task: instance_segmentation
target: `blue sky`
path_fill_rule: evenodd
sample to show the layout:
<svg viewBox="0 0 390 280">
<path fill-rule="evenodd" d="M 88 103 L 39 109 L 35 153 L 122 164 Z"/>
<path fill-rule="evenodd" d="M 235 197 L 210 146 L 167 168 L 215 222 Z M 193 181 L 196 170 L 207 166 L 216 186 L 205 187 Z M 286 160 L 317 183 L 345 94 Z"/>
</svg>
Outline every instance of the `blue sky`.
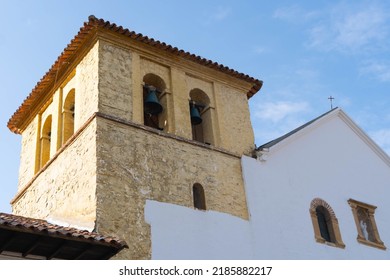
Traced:
<svg viewBox="0 0 390 280">
<path fill-rule="evenodd" d="M 0 0 L 0 82 L 1 86 L 0 119 L 0 172 L 3 179 L 0 188 L 0 212 L 11 212 L 9 202 L 16 193 L 21 136 L 11 133 L 6 126 L 8 120 L 36 84 L 49 69 L 59 55 L 91 14 L 145 35 L 225 65 L 265 81 L 262 90 L 250 100 L 251 116 L 258 146 L 293 129 L 330 109 L 329 96 L 335 97 L 334 105 L 340 107 L 388 153 L 390 153 L 390 48 L 390 3 L 386 1 L 270 1 L 255 0 L 243 1 L 216 0 L 178 1 L 174 0 L 160 1 L 94 1 L 90 0 L 76 1 L 34 1 Z"/>
</svg>

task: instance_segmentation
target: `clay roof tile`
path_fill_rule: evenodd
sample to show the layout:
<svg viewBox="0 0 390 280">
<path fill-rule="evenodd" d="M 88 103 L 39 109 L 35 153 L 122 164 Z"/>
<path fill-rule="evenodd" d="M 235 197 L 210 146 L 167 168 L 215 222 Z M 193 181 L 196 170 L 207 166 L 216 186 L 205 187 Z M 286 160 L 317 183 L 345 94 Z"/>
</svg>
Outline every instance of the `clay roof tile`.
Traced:
<svg viewBox="0 0 390 280">
<path fill-rule="evenodd" d="M 10 119 L 8 123 L 8 128 L 15 133 L 21 133 L 21 122 L 31 111 L 33 106 L 43 95 L 55 81 L 56 73 L 63 65 L 65 63 L 74 56 L 81 47 L 84 42 L 88 39 L 89 35 L 99 28 L 110 30 L 127 37 L 144 43 L 157 48 L 180 56 L 200 64 L 220 71 L 246 81 L 253 85 L 247 94 L 248 98 L 252 97 L 262 86 L 262 81 L 249 76 L 212 61 L 179 49 L 163 42 L 158 41 L 143 35 L 116 25 L 102 19 L 97 19 L 95 16 L 91 15 L 81 28 L 76 36 L 71 41 L 57 59 L 51 67 L 36 85 L 32 91 L 19 107 Z"/>
</svg>

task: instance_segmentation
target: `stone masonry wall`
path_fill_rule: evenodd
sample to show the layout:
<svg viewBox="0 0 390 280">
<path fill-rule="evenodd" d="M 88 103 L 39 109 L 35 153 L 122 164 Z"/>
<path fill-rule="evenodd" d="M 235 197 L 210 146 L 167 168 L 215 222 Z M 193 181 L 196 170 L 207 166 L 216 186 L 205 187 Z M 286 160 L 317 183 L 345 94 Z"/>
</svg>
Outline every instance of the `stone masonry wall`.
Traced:
<svg viewBox="0 0 390 280">
<path fill-rule="evenodd" d="M 194 183 L 199 183 L 204 187 L 207 209 L 231 214 L 246 219 L 248 218 L 245 194 L 241 172 L 240 158 L 215 151 L 184 141 L 180 141 L 167 136 L 163 136 L 144 129 L 97 117 L 97 229 L 101 234 L 115 235 L 127 241 L 130 249 L 122 251 L 116 258 L 121 259 L 148 259 L 151 255 L 151 246 L 150 229 L 144 218 L 144 208 L 146 199 L 177 204 L 189 207 L 193 207 L 192 187 Z"/>
<path fill-rule="evenodd" d="M 218 95 L 218 102 L 220 125 L 221 140 L 225 149 L 235 152 L 248 155 L 254 150 L 254 135 L 251 123 L 248 101 L 246 96 L 234 89 L 226 86 L 221 86 L 219 90 L 216 91 Z M 234 130 L 234 134 L 230 133 Z"/>
<path fill-rule="evenodd" d="M 99 112 L 108 113 L 126 120 L 131 120 L 132 114 L 132 90 L 131 69 L 132 57 L 130 51 L 120 48 L 104 41 L 99 41 Z"/>
<path fill-rule="evenodd" d="M 36 116 L 23 132 L 22 137 L 21 146 L 21 150 L 19 172 L 18 190 L 25 186 L 30 179 L 34 176 L 36 155 L 37 144 L 38 122 L 38 116 Z"/>
<path fill-rule="evenodd" d="M 12 206 L 14 214 L 37 218 L 54 220 L 67 222 L 73 225 L 82 226 L 93 228 L 96 214 L 96 198 L 95 194 L 96 188 L 96 123 L 93 121 L 75 140 L 59 154 L 57 158 L 48 165 L 46 170 L 38 175 L 34 181 L 20 198 L 15 201 Z"/>
<path fill-rule="evenodd" d="M 81 127 L 94 113 L 98 111 L 98 96 L 99 74 L 98 68 L 99 66 L 99 42 L 97 42 L 82 60 L 76 68 L 76 86 L 75 101 L 76 105 L 75 112 L 75 130 Z"/>
</svg>

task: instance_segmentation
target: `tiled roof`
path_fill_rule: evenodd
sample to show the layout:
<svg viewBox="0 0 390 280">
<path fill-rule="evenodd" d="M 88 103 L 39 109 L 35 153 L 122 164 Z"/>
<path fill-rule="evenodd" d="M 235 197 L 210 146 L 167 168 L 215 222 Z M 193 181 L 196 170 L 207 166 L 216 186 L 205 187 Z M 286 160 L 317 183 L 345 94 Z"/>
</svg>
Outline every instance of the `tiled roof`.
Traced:
<svg viewBox="0 0 390 280">
<path fill-rule="evenodd" d="M 102 19 L 98 19 L 94 16 L 90 16 L 89 19 L 67 46 L 50 69 L 37 84 L 30 94 L 23 102 L 8 122 L 8 126 L 10 130 L 16 133 L 20 133 L 20 123 L 26 115 L 30 113 L 32 106 L 41 97 L 41 93 L 54 83 L 57 73 L 67 62 L 71 60 L 84 43 L 99 29 L 109 30 L 126 37 L 131 40 L 135 40 L 156 48 L 184 58 L 240 79 L 252 84 L 251 88 L 247 94 L 248 98 L 252 97 L 262 86 L 263 82 L 250 76 L 236 71 L 228 67 L 177 48 L 167 44 L 127 29 L 110 22 Z"/>
<path fill-rule="evenodd" d="M 64 227 L 50 223 L 44 220 L 31 218 L 4 213 L 0 213 L 0 253 L 3 251 L 13 251 L 26 254 L 25 249 L 21 246 L 22 241 L 30 240 L 32 244 L 26 247 L 34 248 L 35 252 L 30 252 L 28 254 L 41 255 L 47 258 L 62 258 L 66 259 L 73 258 L 73 255 L 80 258 L 104 259 L 109 258 L 124 248 L 128 248 L 126 242 L 114 237 L 105 236 L 94 232 L 90 232 L 86 230 L 81 230 L 71 227 Z M 49 254 L 51 245 L 55 248 L 56 255 Z M 40 243 L 36 242 L 37 238 L 31 236 L 39 236 Z"/>
</svg>

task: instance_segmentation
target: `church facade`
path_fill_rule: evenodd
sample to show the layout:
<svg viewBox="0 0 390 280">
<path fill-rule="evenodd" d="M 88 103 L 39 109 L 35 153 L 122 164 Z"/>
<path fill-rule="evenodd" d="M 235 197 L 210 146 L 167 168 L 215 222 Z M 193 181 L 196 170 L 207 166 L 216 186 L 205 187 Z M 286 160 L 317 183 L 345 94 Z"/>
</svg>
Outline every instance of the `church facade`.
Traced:
<svg viewBox="0 0 390 280">
<path fill-rule="evenodd" d="M 8 126 L 11 131 L 23 135 L 18 190 L 12 202 L 13 214 L 71 226 L 121 239 L 129 246 L 112 258 L 119 259 L 200 259 L 345 258 L 388 258 L 386 246 L 390 228 L 386 225 L 389 217 L 384 210 L 390 163 L 389 158 L 339 109 L 330 112 L 288 135 L 255 149 L 253 132 L 250 120 L 248 101 L 263 86 L 261 81 L 221 65 L 91 16 L 57 60 L 10 119 Z"/>
</svg>

